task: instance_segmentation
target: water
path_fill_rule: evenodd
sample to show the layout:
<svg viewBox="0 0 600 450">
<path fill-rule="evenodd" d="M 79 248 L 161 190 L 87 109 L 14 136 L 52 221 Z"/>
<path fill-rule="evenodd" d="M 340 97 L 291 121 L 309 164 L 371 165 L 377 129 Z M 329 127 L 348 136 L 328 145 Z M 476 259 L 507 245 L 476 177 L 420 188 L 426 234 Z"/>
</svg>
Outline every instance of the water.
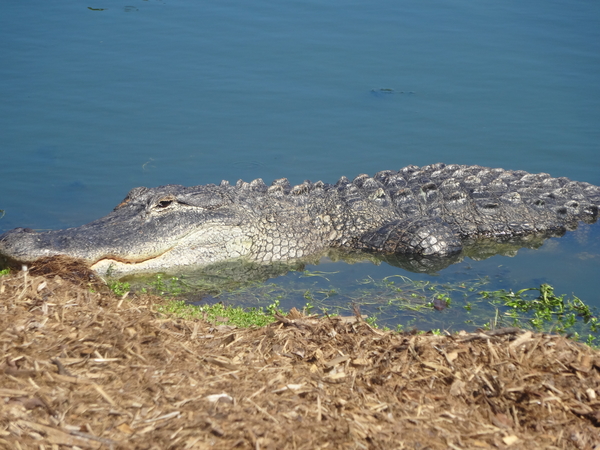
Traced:
<svg viewBox="0 0 600 450">
<path fill-rule="evenodd" d="M 220 2 L 106 0 L 83 4 L 61 1 L 8 2 L 0 15 L 0 128 L 0 208 L 6 212 L 0 223 L 0 232 L 19 226 L 46 230 L 80 225 L 108 213 L 132 187 L 174 183 L 189 185 L 260 177 L 267 181 L 286 176 L 293 184 L 307 179 L 333 182 L 342 176 L 437 162 L 471 164 L 548 173 L 600 185 L 600 82 L 600 6 L 594 1 L 475 2 L 462 1 L 394 2 Z M 594 281 L 600 271 L 599 228 L 597 224 L 569 237 L 548 242 L 541 250 L 522 250 L 516 258 L 497 257 L 481 262 L 466 262 L 479 273 L 493 275 L 501 265 L 507 287 L 526 287 L 547 279 L 561 292 L 574 292 L 591 303 L 600 304 Z M 340 264 L 335 267 L 358 279 L 357 267 Z M 384 264 L 378 268 L 380 276 L 402 272 Z"/>
</svg>

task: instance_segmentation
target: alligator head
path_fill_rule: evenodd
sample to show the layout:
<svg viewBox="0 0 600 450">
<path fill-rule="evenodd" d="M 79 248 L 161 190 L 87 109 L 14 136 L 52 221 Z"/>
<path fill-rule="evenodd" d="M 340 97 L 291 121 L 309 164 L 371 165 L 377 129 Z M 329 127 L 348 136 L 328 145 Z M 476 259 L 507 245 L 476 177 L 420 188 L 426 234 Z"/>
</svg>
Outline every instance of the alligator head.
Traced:
<svg viewBox="0 0 600 450">
<path fill-rule="evenodd" d="M 198 186 L 191 188 L 175 185 L 170 185 L 152 189 L 142 187 L 131 190 L 125 199 L 108 215 L 98 220 L 79 227 L 53 231 L 39 232 L 24 228 L 18 228 L 7 232 L 0 236 L 0 255 L 10 264 L 31 264 L 42 258 L 63 255 L 82 260 L 98 273 L 157 272 L 166 267 L 209 264 L 220 260 L 243 256 L 247 253 L 250 243 L 240 226 L 244 221 L 240 216 L 240 209 L 229 208 L 234 201 L 224 188 L 212 185 Z"/>
</svg>

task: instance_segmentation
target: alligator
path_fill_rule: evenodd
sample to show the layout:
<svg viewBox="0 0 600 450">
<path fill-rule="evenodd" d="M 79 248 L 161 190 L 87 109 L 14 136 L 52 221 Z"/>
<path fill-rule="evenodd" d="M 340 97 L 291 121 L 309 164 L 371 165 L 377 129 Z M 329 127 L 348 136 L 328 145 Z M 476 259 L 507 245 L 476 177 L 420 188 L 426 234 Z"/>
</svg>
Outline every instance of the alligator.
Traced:
<svg viewBox="0 0 600 450">
<path fill-rule="evenodd" d="M 447 260 L 460 254 L 464 247 L 483 240 L 504 241 L 515 239 L 558 236 L 576 228 L 579 222 L 592 223 L 597 220 L 600 203 L 600 187 L 566 178 L 554 178 L 545 173 L 531 174 L 524 171 L 438 163 L 422 167 L 408 166 L 398 171 L 386 170 L 371 176 L 362 173 L 351 181 L 343 176 L 334 184 L 307 181 L 292 187 L 286 178 L 275 180 L 269 187 L 260 179 L 249 182 L 210 184 L 191 187 L 168 185 L 155 188 L 138 187 L 131 190 L 122 202 L 104 217 L 80 227 L 41 232 L 25 228 L 17 228 L 0 235 L 0 253 L 6 264 L 34 264 L 42 258 L 62 255 L 83 260 L 93 270 L 100 274 L 155 273 L 175 268 L 194 267 L 238 259 L 263 264 L 299 260 L 334 249 L 368 252 L 387 256 L 398 255 L 417 260 L 430 259 Z"/>
</svg>

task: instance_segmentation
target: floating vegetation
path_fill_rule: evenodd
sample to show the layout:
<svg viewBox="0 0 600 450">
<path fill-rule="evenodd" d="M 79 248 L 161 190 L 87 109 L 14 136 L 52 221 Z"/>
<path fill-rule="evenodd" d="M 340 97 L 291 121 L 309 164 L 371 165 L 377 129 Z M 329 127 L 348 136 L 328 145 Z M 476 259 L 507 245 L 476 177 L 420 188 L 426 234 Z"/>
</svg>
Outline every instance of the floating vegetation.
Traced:
<svg viewBox="0 0 600 450">
<path fill-rule="evenodd" d="M 173 309 L 185 315 L 194 314 L 229 317 L 227 308 L 235 309 L 234 315 L 245 311 L 263 314 L 275 305 L 285 311 L 296 308 L 307 314 L 336 315 L 348 316 L 358 312 L 368 317 L 368 324 L 386 329 L 431 331 L 437 333 L 452 333 L 460 330 L 493 329 L 509 326 L 568 335 L 596 346 L 600 326 L 596 312 L 576 296 L 555 295 L 553 287 L 544 283 L 538 288 L 528 288 L 515 291 L 489 289 L 491 282 L 488 277 L 477 277 L 467 281 L 441 282 L 415 279 L 402 275 L 393 275 L 378 279 L 370 276 L 350 282 L 336 279 L 337 272 L 313 271 L 306 270 L 299 272 L 293 272 L 272 282 L 252 282 L 226 290 L 213 280 L 202 280 L 183 277 L 157 276 L 141 290 L 174 298 Z M 128 290 L 129 286 L 112 286 L 113 291 L 118 294 Z M 208 308 L 216 308 L 214 314 Z"/>
<path fill-rule="evenodd" d="M 600 326 L 598 318 L 592 309 L 576 296 L 569 298 L 564 295 L 557 296 L 554 292 L 554 288 L 547 284 L 543 284 L 538 288 L 529 288 L 520 290 L 516 292 L 501 290 L 490 292 L 486 291 L 480 292 L 481 297 L 497 308 L 497 311 L 503 310 L 503 314 L 497 314 L 494 323 L 490 322 L 483 326 L 489 328 L 508 325 L 540 331 L 552 331 L 562 334 L 572 335 L 576 340 L 582 338 L 590 345 L 597 345 L 597 337 Z M 528 295 L 529 292 L 538 292 L 537 296 Z"/>
</svg>

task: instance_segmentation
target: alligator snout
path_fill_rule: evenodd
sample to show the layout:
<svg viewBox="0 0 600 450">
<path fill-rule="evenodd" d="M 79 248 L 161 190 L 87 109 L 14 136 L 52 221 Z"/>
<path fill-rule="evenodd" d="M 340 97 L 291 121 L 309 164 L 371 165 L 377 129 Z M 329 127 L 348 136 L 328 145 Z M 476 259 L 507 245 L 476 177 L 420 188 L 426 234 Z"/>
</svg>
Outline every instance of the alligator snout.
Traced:
<svg viewBox="0 0 600 450">
<path fill-rule="evenodd" d="M 31 236 L 37 234 L 33 229 L 27 228 L 23 228 L 19 227 L 8 231 L 1 235 L 0 236 L 0 255 L 8 256 L 14 248 L 17 248 L 21 245 L 19 244 L 23 239 L 27 239 Z"/>
<path fill-rule="evenodd" d="M 27 263 L 32 262 L 42 257 L 53 256 L 62 253 L 47 233 L 39 233 L 29 228 L 16 228 L 0 235 L 0 256 L 5 264 L 14 263 Z"/>
<path fill-rule="evenodd" d="M 4 240 L 6 236 L 7 237 L 14 234 L 29 233 L 36 233 L 36 231 L 30 228 L 25 228 L 19 227 L 5 233 L 1 235 L 0 236 L 0 242 Z"/>
</svg>

